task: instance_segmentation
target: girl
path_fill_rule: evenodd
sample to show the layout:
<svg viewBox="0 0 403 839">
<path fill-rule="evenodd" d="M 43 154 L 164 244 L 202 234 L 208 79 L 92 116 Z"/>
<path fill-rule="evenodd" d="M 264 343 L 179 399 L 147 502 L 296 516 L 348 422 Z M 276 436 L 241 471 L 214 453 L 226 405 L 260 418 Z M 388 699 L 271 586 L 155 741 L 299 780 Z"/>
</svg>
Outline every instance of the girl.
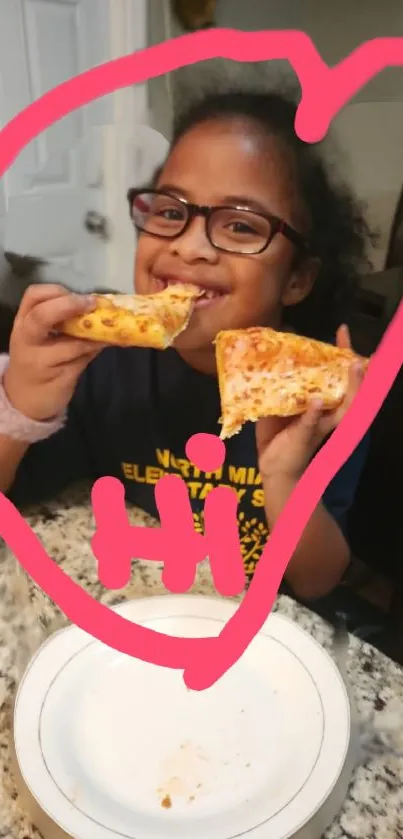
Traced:
<svg viewBox="0 0 403 839">
<path fill-rule="evenodd" d="M 288 423 L 271 418 L 249 426 L 228 442 L 226 464 L 220 472 L 202 475 L 185 457 L 185 443 L 194 432 L 218 433 L 220 409 L 213 344 L 217 331 L 261 325 L 294 330 L 316 337 L 348 344 L 348 332 L 343 323 L 357 273 L 365 263 L 364 250 L 366 227 L 350 196 L 332 184 L 316 149 L 301 142 L 294 133 L 295 104 L 282 95 L 234 91 L 206 95 L 179 118 L 167 159 L 150 190 L 129 192 L 130 211 L 139 236 L 135 265 L 135 288 L 140 295 L 155 292 L 174 282 L 193 283 L 209 291 L 208 299 L 197 304 L 188 327 L 168 351 L 101 347 L 57 335 L 57 326 L 65 319 L 94 307 L 91 298 L 77 297 L 55 286 L 32 286 L 25 294 L 14 324 L 9 357 L 4 359 L 0 413 L 0 486 L 17 505 L 50 497 L 74 480 L 111 475 L 123 481 L 127 499 L 156 517 L 154 486 L 165 472 L 180 474 L 187 481 L 196 527 L 201 531 L 204 499 L 214 485 L 229 484 L 236 489 L 239 501 L 239 530 L 246 572 L 251 575 L 270 531 L 299 478 L 317 450 L 342 418 L 362 382 L 360 366 L 352 366 L 348 395 L 338 410 L 325 416 L 317 403 L 303 416 Z M 349 564 L 349 550 L 344 531 L 345 517 L 353 499 L 365 455 L 361 445 L 333 481 L 309 522 L 286 572 L 287 581 L 298 598 L 322 597 L 338 583 Z"/>
</svg>

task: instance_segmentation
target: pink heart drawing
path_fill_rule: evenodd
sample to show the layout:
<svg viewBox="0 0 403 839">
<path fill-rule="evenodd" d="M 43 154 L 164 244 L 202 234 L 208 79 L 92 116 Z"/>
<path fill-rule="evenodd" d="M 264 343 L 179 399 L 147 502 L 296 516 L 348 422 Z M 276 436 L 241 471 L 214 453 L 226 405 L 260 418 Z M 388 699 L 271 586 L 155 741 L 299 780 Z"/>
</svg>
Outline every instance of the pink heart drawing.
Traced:
<svg viewBox="0 0 403 839">
<path fill-rule="evenodd" d="M 373 421 L 391 387 L 403 361 L 403 307 L 402 303 L 370 364 L 367 376 L 357 397 L 338 428 L 307 469 L 284 509 L 265 548 L 250 587 L 239 608 L 217 638 L 181 638 L 168 636 L 130 622 L 96 601 L 62 571 L 47 553 L 27 523 L 7 498 L 0 494 L 0 534 L 26 571 L 73 623 L 102 642 L 128 655 L 162 666 L 184 670 L 186 686 L 202 691 L 215 683 L 239 658 L 262 626 L 271 609 L 289 560 L 314 509 L 332 478 L 351 454 Z M 335 67 L 330 68 L 323 62 L 309 37 L 299 31 L 265 31 L 249 33 L 225 29 L 214 29 L 180 37 L 94 68 L 62 84 L 47 93 L 16 116 L 0 133 L 0 176 L 4 174 L 24 147 L 45 129 L 74 110 L 116 90 L 203 60 L 221 57 L 241 62 L 288 59 L 300 81 L 302 93 L 295 124 L 296 133 L 306 142 L 319 142 L 326 134 L 332 119 L 347 101 L 372 77 L 388 66 L 403 65 L 403 38 L 379 38 L 362 44 Z M 108 485 L 104 483 L 104 503 L 108 504 Z"/>
</svg>

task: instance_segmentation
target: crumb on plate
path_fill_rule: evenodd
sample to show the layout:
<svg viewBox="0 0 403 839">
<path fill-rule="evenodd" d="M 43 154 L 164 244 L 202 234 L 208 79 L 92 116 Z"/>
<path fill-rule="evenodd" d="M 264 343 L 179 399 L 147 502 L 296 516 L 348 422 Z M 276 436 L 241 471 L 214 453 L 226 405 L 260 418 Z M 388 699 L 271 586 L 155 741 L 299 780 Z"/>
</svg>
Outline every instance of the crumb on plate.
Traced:
<svg viewBox="0 0 403 839">
<path fill-rule="evenodd" d="M 161 806 L 166 809 L 168 809 L 172 807 L 172 802 L 171 798 L 169 794 L 166 794 L 162 800 L 161 802 Z"/>
</svg>

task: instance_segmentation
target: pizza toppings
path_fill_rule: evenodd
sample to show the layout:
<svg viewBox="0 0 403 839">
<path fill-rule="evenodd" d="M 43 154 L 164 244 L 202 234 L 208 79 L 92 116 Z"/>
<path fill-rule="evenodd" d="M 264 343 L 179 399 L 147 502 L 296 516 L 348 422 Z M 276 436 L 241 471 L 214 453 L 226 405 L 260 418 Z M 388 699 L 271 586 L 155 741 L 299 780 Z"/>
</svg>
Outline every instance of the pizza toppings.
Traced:
<svg viewBox="0 0 403 839">
<path fill-rule="evenodd" d="M 350 365 L 359 358 L 351 349 L 343 349 L 324 343 L 293 334 L 282 333 L 265 327 L 220 332 L 216 340 L 216 353 L 222 413 L 221 421 L 222 427 L 221 438 L 226 439 L 239 432 L 246 421 L 256 422 L 260 418 L 269 416 L 290 417 L 303 413 L 315 397 L 321 400 L 325 410 L 333 410 L 341 403 L 347 391 Z M 361 359 L 365 366 L 369 362 Z"/>
</svg>

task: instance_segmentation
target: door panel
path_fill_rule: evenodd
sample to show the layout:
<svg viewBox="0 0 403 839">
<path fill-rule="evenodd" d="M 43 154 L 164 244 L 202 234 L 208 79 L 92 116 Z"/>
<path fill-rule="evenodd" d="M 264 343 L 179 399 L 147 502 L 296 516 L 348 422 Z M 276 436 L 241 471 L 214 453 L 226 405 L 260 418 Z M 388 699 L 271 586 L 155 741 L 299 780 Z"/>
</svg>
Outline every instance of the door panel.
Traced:
<svg viewBox="0 0 403 839">
<path fill-rule="evenodd" d="M 52 263 L 42 273 L 44 280 L 54 279 L 74 288 L 85 290 L 95 287 L 131 287 L 131 264 L 126 267 L 128 278 L 116 278 L 116 268 L 121 271 L 122 257 L 118 255 L 119 236 L 114 235 L 109 241 L 86 230 L 85 221 L 88 211 L 111 217 L 111 211 L 116 203 L 116 184 L 123 187 L 124 182 L 117 152 L 120 128 L 117 122 L 119 115 L 131 114 L 133 121 L 143 123 L 146 117 L 144 85 L 105 97 L 69 115 L 36 138 L 19 156 L 2 181 L 0 192 L 0 238 L 4 224 L 1 201 L 7 213 L 7 221 L 1 243 L 5 250 L 47 260 Z M 48 90 L 80 72 L 115 56 L 145 46 L 145 0 L 6 0 L 0 0 L 0 117 L 3 124 Z M 133 232 L 125 231 L 126 253 L 129 240 L 134 244 Z M 135 123 L 130 128 L 135 135 Z"/>
</svg>

